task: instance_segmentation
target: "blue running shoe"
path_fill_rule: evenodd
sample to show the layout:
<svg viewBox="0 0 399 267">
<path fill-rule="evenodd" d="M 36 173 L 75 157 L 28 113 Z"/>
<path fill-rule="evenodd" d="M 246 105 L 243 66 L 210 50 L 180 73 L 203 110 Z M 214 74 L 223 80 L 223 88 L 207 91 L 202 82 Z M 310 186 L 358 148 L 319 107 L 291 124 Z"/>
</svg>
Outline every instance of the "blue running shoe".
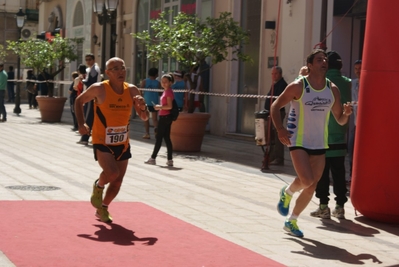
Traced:
<svg viewBox="0 0 399 267">
<path fill-rule="evenodd" d="M 302 231 L 300 230 L 299 229 L 297 225 L 297 220 L 295 219 L 293 220 L 287 220 L 286 219 L 285 224 L 283 229 L 285 230 L 291 235 L 298 237 L 302 237 L 304 236 Z"/>
<path fill-rule="evenodd" d="M 292 196 L 288 195 L 285 191 L 285 190 L 287 186 L 285 186 L 281 189 L 280 194 L 280 199 L 278 203 L 277 208 L 278 212 L 283 216 L 287 216 L 288 215 L 290 202 L 292 198 Z"/>
</svg>

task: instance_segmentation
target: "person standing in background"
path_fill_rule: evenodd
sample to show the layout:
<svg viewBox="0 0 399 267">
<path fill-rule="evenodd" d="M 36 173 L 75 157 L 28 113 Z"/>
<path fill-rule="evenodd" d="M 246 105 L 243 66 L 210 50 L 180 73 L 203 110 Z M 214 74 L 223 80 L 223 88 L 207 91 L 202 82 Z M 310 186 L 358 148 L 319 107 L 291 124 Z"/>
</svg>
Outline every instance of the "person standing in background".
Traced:
<svg viewBox="0 0 399 267">
<path fill-rule="evenodd" d="M 346 182 L 350 185 L 352 174 L 353 159 L 356 127 L 356 123 L 358 111 L 358 106 L 357 105 L 359 94 L 359 86 L 362 64 L 362 60 L 357 60 L 354 64 L 354 71 L 356 78 L 352 80 L 352 100 L 354 104 L 353 111 L 353 115 L 351 118 L 349 126 L 348 150 L 349 162 L 350 167 L 349 174 L 349 181 Z"/>
<path fill-rule="evenodd" d="M 164 91 L 160 99 L 162 104 L 155 105 L 154 108 L 155 110 L 159 110 L 159 117 L 158 132 L 156 136 L 156 141 L 151 157 L 145 162 L 146 164 L 155 165 L 157 156 L 162 144 L 162 140 L 164 139 L 167 147 L 167 160 L 166 165 L 173 168 L 173 146 L 170 137 L 171 126 L 173 121 L 170 113 L 173 106 L 174 95 L 173 91 L 171 87 L 174 82 L 173 74 L 164 74 L 161 79 L 161 84 L 164 89 Z"/>
<path fill-rule="evenodd" d="M 35 109 L 38 107 L 38 103 L 37 102 L 36 97 L 38 94 L 37 86 L 35 80 L 36 80 L 36 76 L 33 74 L 33 70 L 28 70 L 27 75 L 27 80 L 31 80 L 29 81 L 27 81 L 26 86 L 28 94 L 28 99 L 29 109 Z"/>
<path fill-rule="evenodd" d="M 183 79 L 183 75 L 182 72 L 178 71 L 175 71 L 173 74 L 175 82 L 174 82 L 172 86 L 172 90 L 182 90 L 186 89 L 186 85 Z M 185 92 L 174 92 L 174 98 L 179 109 L 179 111 L 188 110 L 188 108 L 185 104 Z"/>
<path fill-rule="evenodd" d="M 330 209 L 328 205 L 330 193 L 330 171 L 331 171 L 333 183 L 333 189 L 335 196 L 336 206 L 332 213 L 333 216 L 339 219 L 345 219 L 345 214 L 344 205 L 347 201 L 347 191 L 345 179 L 346 172 L 345 169 L 345 157 L 347 153 L 347 136 L 348 124 L 343 125 L 339 125 L 334 118 L 333 114 L 330 111 L 330 115 L 328 127 L 328 148 L 326 151 L 326 157 L 324 170 L 316 188 L 316 196 L 319 200 L 319 206 L 317 210 L 310 213 L 311 217 L 317 217 L 325 219 L 329 219 L 331 215 Z M 341 98 L 341 105 L 351 101 L 351 80 L 341 74 L 342 65 L 342 60 L 339 54 L 334 51 L 327 52 L 328 64 L 327 78 L 337 86 L 339 90 Z"/>
<path fill-rule="evenodd" d="M 77 96 L 79 96 L 85 89 L 85 85 L 83 81 L 85 80 L 87 75 L 86 73 L 87 69 L 85 65 L 84 64 L 80 64 L 78 67 L 78 75 L 74 80 L 74 84 L 73 86 L 76 91 Z"/>
<path fill-rule="evenodd" d="M 14 90 L 15 82 L 13 81 L 15 77 L 15 75 L 14 71 L 13 66 L 9 66 L 9 71 L 7 72 L 8 78 L 8 80 L 12 80 L 7 82 L 8 100 L 9 104 L 10 103 L 15 101 L 15 94 Z"/>
<path fill-rule="evenodd" d="M 70 130 L 75 131 L 79 130 L 78 129 L 78 126 L 75 114 L 74 106 L 76 98 L 77 98 L 77 90 L 74 89 L 75 80 L 79 75 L 80 74 L 76 71 L 73 71 L 71 75 L 73 80 L 69 88 L 69 92 L 70 96 L 69 97 L 70 103 L 70 107 L 71 113 L 73 120 L 73 128 Z"/>
<path fill-rule="evenodd" d="M 271 76 L 273 84 L 270 90 L 266 96 L 271 96 L 273 92 L 273 96 L 279 96 L 284 91 L 287 86 L 286 82 L 282 76 L 282 67 L 276 66 L 272 68 Z M 269 165 L 284 165 L 284 147 L 280 141 L 275 127 L 271 127 L 274 133 L 274 144 L 270 148 L 270 159 Z M 270 107 L 274 100 L 270 98 L 266 98 L 264 109 L 270 112 Z M 285 107 L 280 109 L 280 115 L 283 123 L 286 114 Z"/>
<path fill-rule="evenodd" d="M 150 112 L 152 119 L 154 129 L 154 133 L 156 136 L 158 124 L 158 112 L 154 109 L 154 105 L 157 105 L 159 102 L 159 92 L 155 91 L 149 91 L 145 90 L 142 94 L 144 98 L 147 105 L 148 111 Z M 158 68 L 150 68 L 148 72 L 148 78 L 142 80 L 140 84 L 140 88 L 155 89 L 159 89 L 162 87 L 157 79 L 158 75 Z M 144 120 L 145 134 L 143 135 L 143 139 L 150 139 L 150 130 L 149 132 L 150 125 L 149 120 L 145 121 Z"/>
<path fill-rule="evenodd" d="M 199 65 L 197 65 L 191 68 L 191 77 L 190 75 L 191 84 L 189 84 L 193 87 L 189 88 L 197 93 L 190 93 L 189 98 L 190 99 L 189 104 L 189 113 L 193 112 L 198 108 L 200 112 L 204 112 L 205 108 L 203 107 L 203 103 L 200 102 L 200 95 L 199 93 L 203 92 L 202 85 L 202 79 L 200 75 L 200 69 Z"/>
<path fill-rule="evenodd" d="M 87 78 L 82 81 L 85 85 L 85 89 L 87 89 L 93 84 L 101 81 L 101 71 L 95 60 L 94 54 L 90 53 L 89 53 L 85 55 L 85 60 L 88 67 L 87 66 L 86 73 L 86 77 Z M 91 129 L 92 127 L 94 116 L 94 112 L 93 108 L 94 102 L 92 99 L 92 101 L 85 103 L 84 109 L 86 121 L 86 123 Z M 89 134 L 82 135 L 80 139 L 77 143 L 80 144 L 84 145 L 88 145 L 89 140 L 90 136 L 90 132 Z"/>
<path fill-rule="evenodd" d="M 0 63 L 0 114 L 2 117 L 0 120 L 0 122 L 6 122 L 7 120 L 7 114 L 6 109 L 4 104 L 6 88 L 7 86 L 7 81 L 8 77 L 7 73 L 4 69 L 4 64 L 2 63 Z"/>
</svg>

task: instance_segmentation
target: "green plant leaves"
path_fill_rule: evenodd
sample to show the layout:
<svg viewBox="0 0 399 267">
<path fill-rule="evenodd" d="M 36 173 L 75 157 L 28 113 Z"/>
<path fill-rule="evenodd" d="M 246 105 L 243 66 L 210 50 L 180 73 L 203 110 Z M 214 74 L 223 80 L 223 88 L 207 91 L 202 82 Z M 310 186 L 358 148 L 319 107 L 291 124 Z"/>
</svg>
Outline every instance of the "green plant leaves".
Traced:
<svg viewBox="0 0 399 267">
<path fill-rule="evenodd" d="M 168 21 L 169 17 L 169 13 L 161 12 L 159 18 L 150 21 L 151 26 L 151 30 L 132 34 L 133 37 L 137 39 L 146 46 L 148 52 L 147 57 L 152 61 L 157 61 L 167 56 L 175 59 L 185 67 L 189 68 L 194 65 L 198 65 L 210 56 L 213 65 L 226 60 L 232 60 L 253 61 L 250 57 L 241 52 L 241 46 L 249 42 L 249 33 L 240 27 L 239 23 L 233 20 L 231 13 L 227 12 L 220 13 L 219 17 L 215 18 L 208 18 L 203 22 L 196 16 L 180 13 L 175 16 L 171 25 Z"/>
<path fill-rule="evenodd" d="M 6 50 L 3 45 L 0 44 L 0 63 L 3 63 L 7 54 Z"/>
<path fill-rule="evenodd" d="M 37 74 L 45 68 L 50 68 L 56 64 L 58 69 L 64 67 L 65 61 L 72 61 L 77 59 L 76 46 L 79 41 L 74 39 L 63 38 L 59 35 L 56 35 L 51 42 L 32 38 L 25 41 L 20 40 L 18 41 L 11 41 L 7 40 L 7 49 L 19 56 L 23 65 L 33 68 Z"/>
</svg>

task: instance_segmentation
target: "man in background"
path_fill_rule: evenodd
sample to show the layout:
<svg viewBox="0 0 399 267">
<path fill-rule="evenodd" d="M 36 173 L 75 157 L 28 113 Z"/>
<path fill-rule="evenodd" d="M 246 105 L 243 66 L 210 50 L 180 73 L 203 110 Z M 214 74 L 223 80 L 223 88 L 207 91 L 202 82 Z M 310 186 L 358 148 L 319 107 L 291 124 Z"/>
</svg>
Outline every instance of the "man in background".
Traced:
<svg viewBox="0 0 399 267">
<path fill-rule="evenodd" d="M 335 195 L 336 206 L 332 213 L 333 216 L 339 219 L 344 219 L 345 210 L 344 209 L 344 205 L 347 201 L 347 191 L 345 177 L 346 173 L 345 166 L 345 157 L 347 153 L 347 134 L 348 124 L 343 125 L 339 125 L 335 119 L 332 113 L 330 113 L 328 128 L 328 144 L 329 148 L 326 151 L 326 159 L 323 173 L 316 187 L 316 197 L 319 198 L 319 206 L 317 210 L 310 213 L 311 216 L 320 218 L 329 219 L 331 214 L 328 204 L 329 203 L 330 171 L 331 171 L 333 183 L 333 191 Z M 342 60 L 339 54 L 334 51 L 327 52 L 328 64 L 328 69 L 326 77 L 338 87 L 340 93 L 342 105 L 351 101 L 351 80 L 341 74 L 342 65 Z"/>
<path fill-rule="evenodd" d="M 8 102 L 11 103 L 15 101 L 15 94 L 14 90 L 15 82 L 11 80 L 14 80 L 15 76 L 13 68 L 13 66 L 9 66 L 9 71 L 7 73 L 9 82 L 8 80 L 7 84 L 8 98 Z"/>
<path fill-rule="evenodd" d="M 175 82 L 174 83 L 172 86 L 172 89 L 173 91 L 178 90 L 182 90 L 186 89 L 186 85 L 183 79 L 183 73 L 179 71 L 175 71 L 173 74 Z M 179 109 L 179 111 L 187 110 L 189 108 L 186 106 L 185 105 L 187 101 L 185 101 L 185 92 L 174 92 L 175 100 Z"/>
<path fill-rule="evenodd" d="M 273 125 L 272 130 L 274 133 L 274 138 L 273 140 L 274 144 L 270 148 L 270 159 L 269 165 L 284 165 L 284 146 L 280 141 L 277 134 L 275 127 Z M 282 76 L 282 67 L 276 66 L 272 68 L 271 76 L 273 84 L 267 96 L 278 96 L 284 91 L 287 86 L 286 82 Z M 271 98 L 266 98 L 264 109 L 270 112 L 270 107 L 273 101 Z M 286 115 L 285 107 L 280 108 L 280 114 L 282 122 L 283 122 Z"/>
<path fill-rule="evenodd" d="M 352 80 L 352 100 L 354 104 L 353 111 L 353 115 L 351 118 L 349 126 L 348 150 L 349 162 L 350 167 L 349 174 L 349 179 L 348 184 L 350 184 L 352 175 L 353 157 L 356 128 L 357 112 L 357 105 L 359 93 L 359 85 L 362 65 L 362 61 L 361 60 L 357 60 L 354 64 L 354 71 L 356 78 Z"/>
<path fill-rule="evenodd" d="M 2 117 L 0 120 L 0 122 L 6 122 L 7 120 L 7 114 L 6 109 L 4 103 L 6 89 L 8 76 L 6 71 L 4 69 L 4 64 L 2 63 L 0 63 L 0 114 Z"/>
<path fill-rule="evenodd" d="M 87 76 L 86 74 L 86 79 L 81 82 L 83 82 L 85 86 L 85 90 L 86 90 L 93 84 L 101 81 L 101 71 L 99 67 L 95 62 L 95 58 L 94 54 L 90 53 L 89 53 L 85 55 L 86 66 L 87 65 L 88 66 L 86 70 Z M 94 105 L 93 100 L 92 100 L 84 104 L 84 111 L 86 124 L 90 127 L 90 130 L 92 128 L 94 116 L 94 112 L 93 105 Z M 77 142 L 78 144 L 87 145 L 90 137 L 90 132 L 89 134 L 85 134 L 81 136 L 81 139 Z"/>
<path fill-rule="evenodd" d="M 147 106 L 147 108 L 151 115 L 152 120 L 152 124 L 154 128 L 154 136 L 157 132 L 158 122 L 158 111 L 154 109 L 155 105 L 159 104 L 159 91 L 145 90 L 141 92 L 144 98 Z M 161 89 L 161 85 L 157 78 L 159 72 L 157 68 L 150 68 L 148 71 L 148 77 L 142 80 L 140 84 L 140 88 L 153 89 Z M 145 139 L 150 139 L 150 124 L 149 120 L 144 121 L 145 133 L 142 138 Z"/>
</svg>

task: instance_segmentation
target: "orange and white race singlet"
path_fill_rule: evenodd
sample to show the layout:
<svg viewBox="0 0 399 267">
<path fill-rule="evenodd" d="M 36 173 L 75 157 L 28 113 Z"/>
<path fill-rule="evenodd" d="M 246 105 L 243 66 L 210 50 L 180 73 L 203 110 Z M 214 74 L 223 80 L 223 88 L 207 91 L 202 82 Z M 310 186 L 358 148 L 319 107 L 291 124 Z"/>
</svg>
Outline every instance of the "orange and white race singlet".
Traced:
<svg viewBox="0 0 399 267">
<path fill-rule="evenodd" d="M 94 119 L 92 133 L 93 144 L 100 144 L 109 146 L 116 145 L 125 145 L 126 148 L 129 143 L 129 121 L 133 105 L 133 101 L 127 83 L 124 84 L 124 90 L 122 94 L 116 94 L 110 86 L 108 81 L 104 81 L 103 84 L 106 95 L 103 103 L 100 104 L 94 103 Z"/>
</svg>

